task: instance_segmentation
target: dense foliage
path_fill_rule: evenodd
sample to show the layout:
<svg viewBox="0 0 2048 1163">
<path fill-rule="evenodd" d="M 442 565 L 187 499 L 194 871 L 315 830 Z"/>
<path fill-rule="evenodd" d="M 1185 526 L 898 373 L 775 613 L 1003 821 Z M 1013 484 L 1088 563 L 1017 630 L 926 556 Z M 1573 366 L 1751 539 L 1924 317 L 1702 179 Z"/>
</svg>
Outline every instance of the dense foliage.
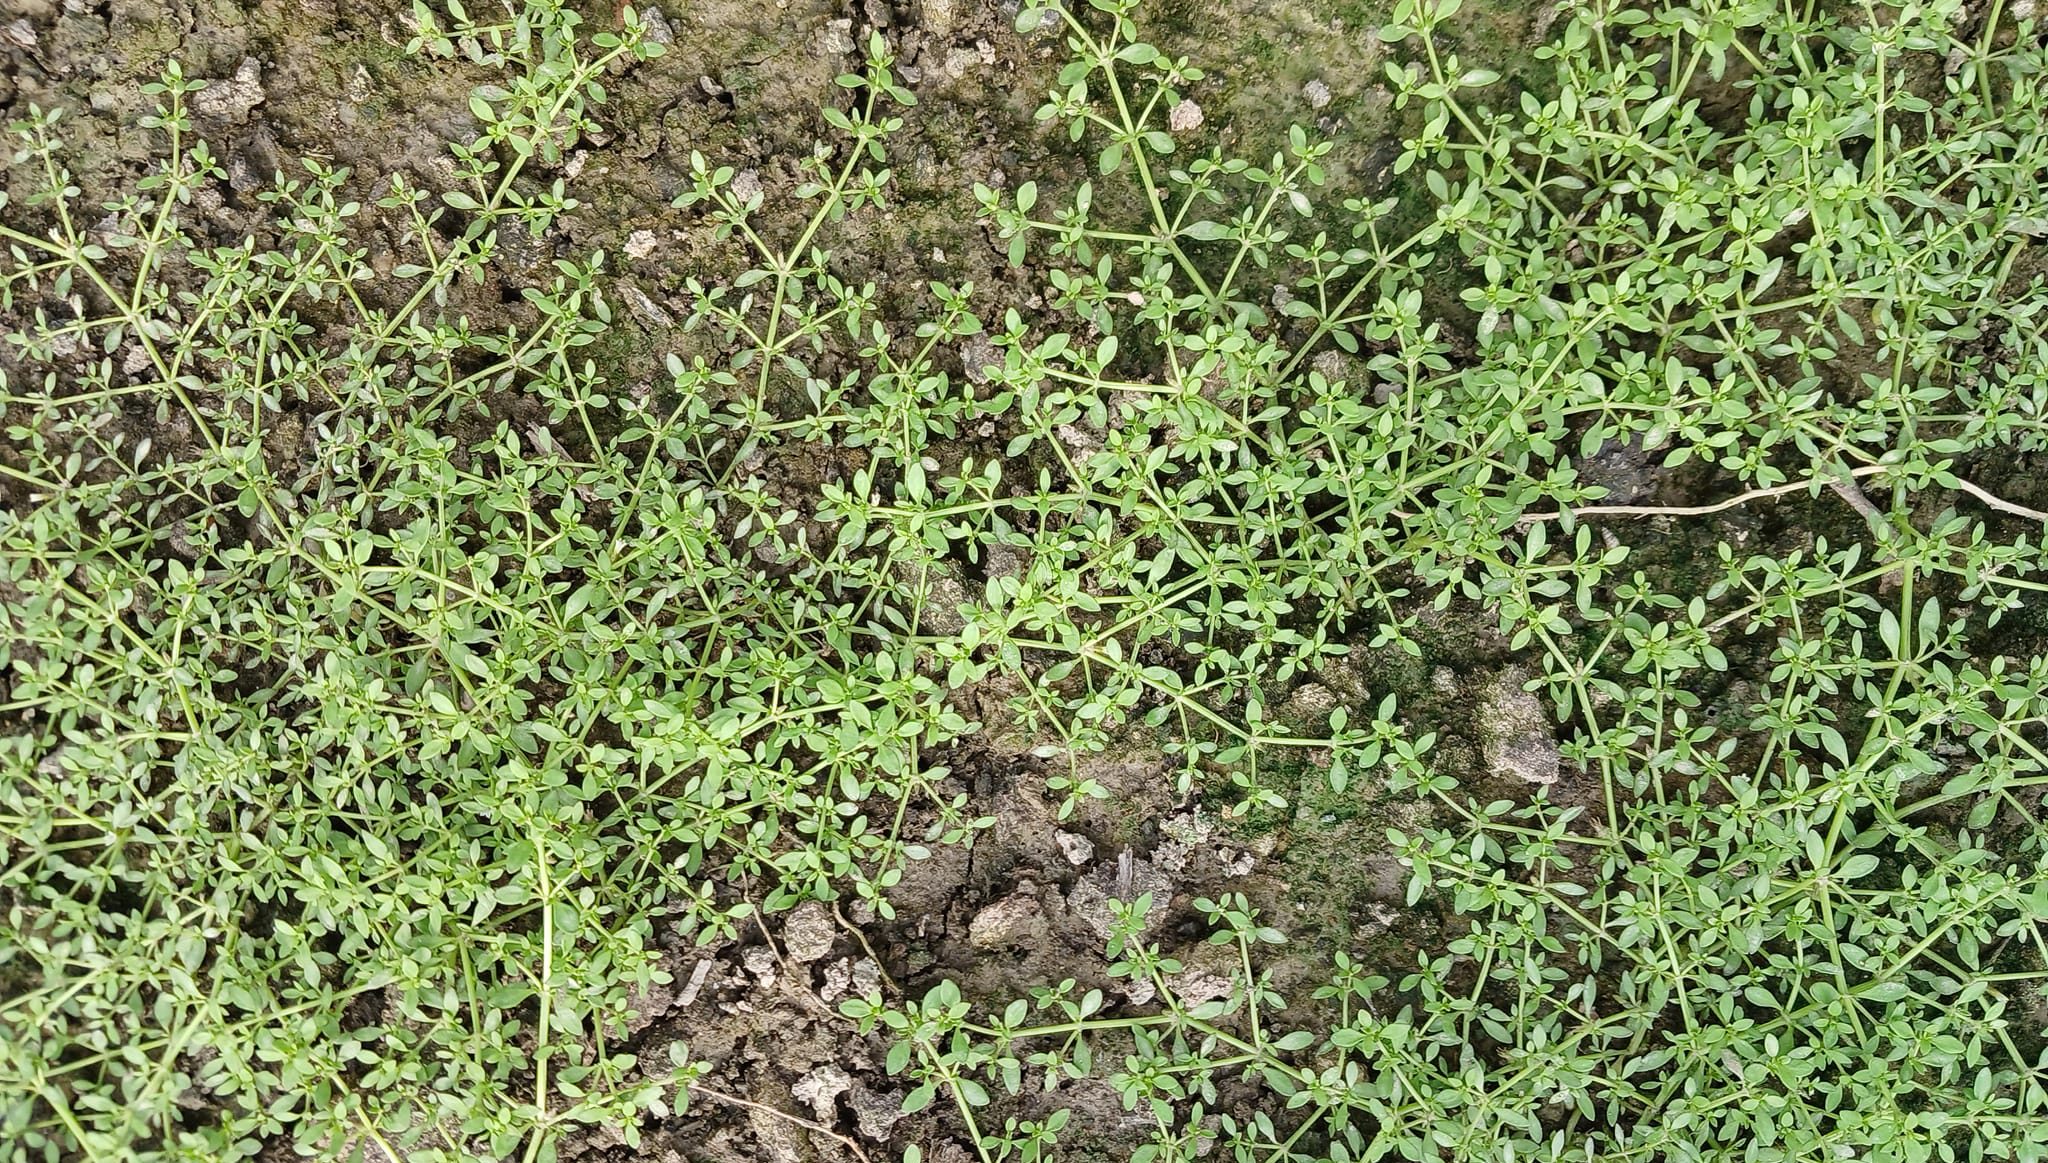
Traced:
<svg viewBox="0 0 2048 1163">
<path fill-rule="evenodd" d="M 849 1025 L 891 1034 L 912 1109 L 942 1102 L 984 1162 L 1048 1155 L 1070 1120 L 1007 1117 L 1009 1095 L 1101 1070 L 1158 1129 L 1137 1159 L 1923 1159 L 2048 1158 L 2041 1029 L 2048 877 L 2040 814 L 2048 660 L 2035 633 L 2043 537 L 2022 464 L 2043 450 L 2044 50 L 2029 13 L 1948 3 L 1564 5 L 1538 81 L 1513 85 L 1445 48 L 1458 0 L 1397 5 L 1388 78 L 1410 125 L 1386 197 L 1324 197 L 1329 144 L 1297 129 L 1270 157 L 1234 158 L 1168 119 L 1199 70 L 1139 39 L 1126 0 L 1021 15 L 1059 22 L 1073 57 L 1038 116 L 1087 148 L 1096 183 L 977 191 L 991 232 L 1047 284 L 1040 308 L 933 283 L 922 318 L 887 318 L 830 250 L 835 233 L 892 196 L 886 144 L 914 103 L 876 38 L 796 188 L 756 190 L 701 156 L 678 204 L 749 261 L 732 282 L 691 281 L 694 310 L 657 391 L 610 384 L 592 352 L 612 320 L 603 257 L 560 264 L 515 328 L 472 326 L 465 304 L 511 230 L 542 234 L 575 200 L 538 177 L 586 127 L 612 61 L 657 52 L 639 33 L 592 33 L 554 0 L 490 25 L 420 9 L 417 50 L 500 66 L 447 192 L 385 182 L 365 209 L 347 175 L 312 164 L 271 191 L 272 233 L 225 247 L 193 230 L 218 165 L 192 136 L 179 72 L 157 85 L 163 164 L 131 192 L 90 210 L 67 174 L 54 111 L 15 129 L 37 193 L 8 205 L 1 479 L 0 1157 L 239 1158 L 279 1135 L 322 1155 L 550 1159 L 563 1131 L 686 1101 L 696 1074 L 618 1052 L 662 923 L 714 941 L 806 897 L 865 901 L 883 921 L 902 865 L 987 823 L 947 782 L 946 746 L 979 730 L 966 694 L 990 691 L 1071 802 L 1100 793 L 1078 760 L 1136 729 L 1155 730 L 1197 783 L 1253 806 L 1281 801 L 1266 773 L 1293 756 L 1418 806 L 1386 842 L 1410 867 L 1409 904 L 1443 913 L 1444 942 L 1405 965 L 1339 958 L 1313 995 L 1282 998 L 1264 968 L 1281 935 L 1238 898 L 1199 903 L 1240 965 L 1227 997 L 1185 1002 L 1131 907 L 1109 953 L 1158 1000 L 1135 1007 L 1059 987 L 983 1012 L 952 988 L 845 1002 Z M 1307 726 L 1278 720 L 1273 697 L 1346 651 L 1423 651 L 1417 627 L 1453 603 L 1493 615 L 1562 725 L 1560 780 L 1482 802 L 1387 693 Z M 413 261 L 378 276 L 354 230 L 366 214 L 403 224 Z M 1758 534 L 1734 517 L 1799 502 L 1822 523 Z"/>
</svg>

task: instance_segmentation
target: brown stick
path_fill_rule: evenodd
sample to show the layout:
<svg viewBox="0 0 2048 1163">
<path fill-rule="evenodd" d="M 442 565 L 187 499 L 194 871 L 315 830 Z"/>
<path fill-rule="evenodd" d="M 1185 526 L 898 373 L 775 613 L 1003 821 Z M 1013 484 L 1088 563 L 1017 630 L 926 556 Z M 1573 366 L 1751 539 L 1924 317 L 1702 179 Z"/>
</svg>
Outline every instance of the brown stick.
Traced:
<svg viewBox="0 0 2048 1163">
<path fill-rule="evenodd" d="M 698 1084 L 690 1084 L 685 1088 L 693 1096 L 701 1096 L 722 1103 L 741 1108 L 758 1111 L 836 1141 L 848 1149 L 862 1163 L 870 1163 L 868 1157 L 857 1142 L 818 1123 L 778 1109 Z"/>
<path fill-rule="evenodd" d="M 1810 490 L 1815 484 L 1834 484 L 1833 478 L 1812 478 L 1802 481 L 1753 490 L 1708 505 L 1688 506 L 1638 506 L 1632 505 L 1586 506 L 1569 510 L 1575 518 L 1610 516 L 1618 517 L 1703 516 L 1725 511 L 1755 501 Z M 1517 523 L 1561 520 L 1566 515 L 1563 510 L 1522 514 Z M 1851 477 L 1875 475 L 1887 471 L 1890 466 L 1866 465 L 1848 471 Z"/>
<path fill-rule="evenodd" d="M 1996 496 L 1966 480 L 1958 478 L 1957 485 L 1961 490 L 1971 495 L 1989 507 L 2015 515 L 2042 522 L 2048 523 L 2048 512 L 2044 512 L 2010 502 Z"/>
<path fill-rule="evenodd" d="M 1883 520 L 1882 513 L 1858 490 L 1841 477 L 1816 478 L 1748 491 L 1712 504 L 1693 506 L 1648 506 L 1622 505 L 1578 507 L 1570 510 L 1574 518 L 1613 517 L 1704 516 L 1728 510 L 1751 502 L 1805 491 L 1817 484 L 1826 484 L 1868 520 Z M 1969 481 L 1957 478 L 1956 487 L 1992 509 L 2048 524 L 2048 513 L 2008 501 Z M 1565 514 L 1563 510 L 1524 513 L 1517 520 L 1517 524 L 1561 520 Z M 1846 471 L 1847 478 L 1858 478 L 1886 473 L 1896 466 L 1864 465 Z"/>
</svg>

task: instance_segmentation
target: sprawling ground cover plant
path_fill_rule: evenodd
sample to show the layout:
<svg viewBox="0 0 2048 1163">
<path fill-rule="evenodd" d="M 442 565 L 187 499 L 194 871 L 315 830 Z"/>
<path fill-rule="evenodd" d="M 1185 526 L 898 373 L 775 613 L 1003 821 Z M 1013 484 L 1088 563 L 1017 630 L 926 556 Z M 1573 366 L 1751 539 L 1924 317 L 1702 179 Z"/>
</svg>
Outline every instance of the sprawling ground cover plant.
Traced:
<svg viewBox="0 0 2048 1163">
<path fill-rule="evenodd" d="M 1268 157 L 1234 158 L 1171 117 L 1199 70 L 1140 39 L 1125 0 L 1022 13 L 1059 26 L 1073 57 L 1039 115 L 1088 151 L 1093 183 L 978 191 L 993 236 L 1046 274 L 1041 307 L 933 283 L 922 317 L 886 318 L 832 242 L 890 198 L 889 138 L 915 109 L 877 38 L 795 188 L 759 190 L 703 157 L 677 203 L 747 260 L 738 279 L 690 284 L 695 307 L 657 391 L 610 384 L 592 352 L 610 321 L 603 256 L 563 263 L 512 329 L 468 322 L 510 231 L 544 232 L 575 200 L 531 172 L 575 142 L 614 62 L 659 51 L 638 28 L 594 33 L 556 0 L 533 0 L 498 24 L 419 9 L 416 49 L 496 68 L 449 191 L 384 182 L 364 208 L 348 175 L 311 165 L 273 189 L 270 234 L 223 247 L 194 228 L 217 164 L 191 134 L 180 73 L 157 86 L 163 165 L 132 193 L 89 211 L 66 172 L 54 113 L 16 127 L 30 195 L 4 207 L 11 342 L 3 391 L 0 858 L 0 1147 L 8 1158 L 235 1158 L 278 1138 L 327 1156 L 548 1159 L 565 1131 L 687 1101 L 693 1077 L 619 1052 L 661 923 L 713 940 L 806 897 L 865 902 L 882 919 L 903 864 L 986 823 L 946 782 L 946 745 L 974 732 L 965 692 L 998 692 L 1016 733 L 1057 767 L 1147 727 L 1182 760 L 1182 784 L 1274 806 L 1273 766 L 1299 756 L 1419 805 L 1387 843 L 1411 868 L 1410 904 L 1445 916 L 1443 943 L 1398 966 L 1340 957 L 1311 997 L 1276 992 L 1262 951 L 1286 939 L 1240 898 L 1200 903 L 1239 965 L 1228 996 L 1186 1001 L 1133 901 L 1109 953 L 1156 1001 L 1134 1007 L 1060 987 L 982 1011 L 952 988 L 845 1002 L 849 1024 L 897 1038 L 889 1062 L 985 1162 L 1048 1156 L 1071 1120 L 1011 1114 L 1016 1096 L 1101 1070 L 1158 1129 L 1142 1160 L 2044 1158 L 2041 1023 L 2048 880 L 2042 845 L 2041 527 L 2020 462 L 2042 451 L 2042 46 L 2029 14 L 1944 5 L 1568 4 L 1526 91 L 1444 49 L 1456 0 L 1398 5 L 1388 77 L 1411 125 L 1384 197 L 1324 196 L 1329 144 L 1297 130 Z M 1453 602 L 1489 611 L 1564 724 L 1559 781 L 1488 803 L 1438 762 L 1391 692 L 1302 725 L 1268 711 L 1288 685 L 1348 650 L 1421 650 L 1420 623 Z M 1729 518 L 1805 499 L 1822 529 L 1749 548 Z M 354 229 L 366 214 L 405 224 L 413 261 L 377 276 Z M 1054 785 L 1073 800 L 1100 793 L 1076 761 Z M 761 211 L 769 198 L 804 207 L 787 237 Z M 777 472 L 795 454 L 834 472 Z"/>
</svg>

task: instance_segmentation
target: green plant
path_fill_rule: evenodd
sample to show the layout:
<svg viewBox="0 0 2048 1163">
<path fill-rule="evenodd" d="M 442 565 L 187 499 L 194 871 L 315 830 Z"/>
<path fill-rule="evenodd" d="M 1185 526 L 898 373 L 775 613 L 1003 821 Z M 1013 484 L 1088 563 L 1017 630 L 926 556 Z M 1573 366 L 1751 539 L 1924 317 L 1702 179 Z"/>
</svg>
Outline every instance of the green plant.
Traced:
<svg viewBox="0 0 2048 1163">
<path fill-rule="evenodd" d="M 541 233 L 576 201 L 532 173 L 578 140 L 611 66 L 659 53 L 640 25 L 591 34 L 563 3 L 538 0 L 497 24 L 416 8 L 415 49 L 505 70 L 471 99 L 479 134 L 454 146 L 459 186 L 430 194 L 394 175 L 370 208 L 348 198 L 349 175 L 313 162 L 263 196 L 275 212 L 269 235 L 222 248 L 190 232 L 195 199 L 221 171 L 191 131 L 185 98 L 200 86 L 173 67 L 156 86 L 163 163 L 93 226 L 64 167 L 55 111 L 18 125 L 17 164 L 41 176 L 33 196 L 8 208 L 5 294 L 20 371 L 3 380 L 8 501 L 0 517 L 5 782 L 0 797 L 5 1157 L 227 1158 L 253 1154 L 274 1137 L 335 1157 L 549 1159 L 566 1128 L 603 1121 L 633 1128 L 668 1083 L 620 1051 L 636 995 L 659 978 L 657 928 L 708 941 L 804 895 L 857 891 L 877 905 L 918 840 L 957 841 L 972 824 L 922 755 L 968 728 L 903 648 L 869 648 L 908 607 L 878 607 L 875 574 L 828 572 L 785 511 L 720 450 L 744 417 L 711 411 L 720 376 L 677 367 L 675 394 L 659 401 L 611 389 L 587 353 L 610 322 L 603 255 L 563 262 L 506 326 L 477 321 L 506 231 Z M 403 233 L 416 258 L 377 279 L 352 231 L 371 214 Z M 819 192 L 821 221 L 868 196 L 850 165 Z M 940 800 L 910 835 L 904 811 L 919 796 Z M 885 57 L 852 87 L 891 91 Z M 764 567 L 810 560 L 770 585 Z"/>
<path fill-rule="evenodd" d="M 905 863 L 990 824 L 947 765 L 955 742 L 997 730 L 1048 761 L 1063 813 L 1107 792 L 1084 762 L 1131 733 L 1154 733 L 1180 762 L 1179 788 L 1231 786 L 1234 811 L 1284 806 L 1283 770 L 1412 798 L 1419 823 L 1386 837 L 1411 870 L 1409 904 L 1445 917 L 1442 943 L 1397 966 L 1339 952 L 1318 987 L 1289 999 L 1269 961 L 1285 938 L 1239 896 L 1197 902 L 1229 969 L 1222 996 L 1187 997 L 1182 953 L 1140 938 L 1149 900 L 1121 909 L 1108 954 L 1141 1005 L 1066 984 L 986 1012 L 952 986 L 843 1004 L 855 1027 L 897 1039 L 887 1062 L 989 1162 L 1048 1158 L 1076 1130 L 1059 1089 L 1100 1071 L 1155 1128 L 1134 1159 L 1710 1159 L 2044 1158 L 2038 988 L 2048 969 L 2041 645 L 2002 633 L 2040 607 L 2041 521 L 2005 462 L 2042 451 L 2042 48 L 2031 16 L 1907 2 L 1844 7 L 1576 4 L 1561 11 L 1546 84 L 1521 92 L 1443 48 L 1457 0 L 1401 0 L 1385 33 L 1405 136 L 1388 196 L 1325 198 L 1336 145 L 1295 129 L 1267 161 L 1233 156 L 1167 119 L 1202 73 L 1138 37 L 1129 0 L 1048 9 L 1072 54 L 1038 116 L 1093 158 L 1093 182 L 974 191 L 993 237 L 1044 277 L 1042 309 L 935 281 L 900 320 L 833 241 L 894 197 L 888 147 L 914 102 L 876 36 L 794 187 L 755 190 L 699 154 L 677 206 L 741 261 L 730 282 L 698 274 L 666 385 L 613 386 L 594 352 L 611 320 L 603 255 L 569 263 L 507 313 L 484 295 L 505 230 L 543 232 L 576 201 L 538 173 L 585 131 L 608 69 L 655 53 L 638 22 L 591 36 L 558 0 L 532 0 L 502 24 L 416 9 L 417 49 L 505 69 L 472 103 L 480 134 L 455 148 L 461 188 L 431 193 L 394 180 L 366 208 L 322 165 L 276 187 L 271 235 L 219 248 L 184 229 L 216 166 L 190 135 L 180 72 L 157 85 L 165 163 L 89 227 L 48 113 L 17 127 L 36 197 L 5 207 L 10 358 L 0 516 L 5 787 L 0 789 L 0 1072 L 7 1157 L 223 1158 L 283 1137 L 310 1154 L 548 1159 L 564 1131 L 714 1094 L 686 1058 L 664 1075 L 621 1050 L 665 930 L 710 943 L 806 897 L 861 900 L 884 922 Z M 1304 726 L 1272 708 L 1345 653 L 1426 655 L 1429 622 L 1453 606 L 1488 614 L 1562 724 L 1560 782 L 1511 790 L 1444 766 L 1393 690 Z M 355 235 L 368 215 L 401 226 L 416 261 L 373 277 Z M 1011 722 L 981 725 L 962 710 L 971 691 L 1003 691 Z"/>
<path fill-rule="evenodd" d="M 1123 1047 L 1116 1087 L 1159 1128 L 1137 1159 L 1193 1159 L 1226 1144 L 1238 1160 L 1401 1158 L 2040 1158 L 2047 1153 L 2039 1025 L 2016 1017 L 2047 970 L 2048 875 L 2039 812 L 2042 655 L 1983 635 L 2040 591 L 2040 514 L 1966 478 L 2039 440 L 2042 279 L 2028 249 L 2041 208 L 2040 48 L 2030 21 L 1966 31 L 1957 5 L 1870 6 L 1840 16 L 1755 5 L 1572 7 L 1553 48 L 1554 87 L 1490 108 L 1498 77 L 1438 50 L 1454 3 L 1402 3 L 1384 36 L 1418 55 L 1387 73 L 1417 125 L 1394 169 L 1421 173 L 1435 220 L 1394 241 L 1395 202 L 1346 202 L 1352 244 L 1331 241 L 1312 199 L 1322 147 L 1300 132 L 1264 167 L 1215 153 L 1169 169 L 1145 159 L 1179 151 L 1158 123 L 1188 71 L 1144 43 L 1113 1 L 1102 29 L 1062 9 L 1075 57 L 1040 116 L 1100 141 L 1099 170 L 1134 182 L 1151 221 L 1130 231 L 1095 225 L 1090 185 L 1048 214 L 1035 187 L 981 196 L 1017 260 L 1042 238 L 1060 300 L 1101 342 L 1007 336 L 1021 450 L 1045 445 L 1137 543 L 1060 547 L 1046 578 L 1097 578 L 1086 599 L 1033 608 L 1034 647 L 1073 655 L 1088 677 L 1060 707 L 1084 722 L 1144 706 L 1193 761 L 1220 766 L 1254 799 L 1262 749 L 1327 748 L 1333 782 L 1371 772 L 1424 798 L 1437 822 L 1387 839 L 1412 870 L 1409 904 L 1437 900 L 1469 926 L 1407 968 L 1339 963 L 1308 1024 L 1275 1034 L 1282 1008 L 1250 950 L 1280 937 L 1240 903 L 1211 909 L 1244 956 L 1229 998 L 1190 1006 L 1175 1000 L 1176 961 L 1119 935 L 1112 972 L 1149 980 L 1157 1011 L 1121 1017 L 1055 992 L 982 1020 L 946 986 L 901 1007 L 848 1002 L 848 1013 L 906 1039 L 894 1064 L 953 1101 L 984 1159 L 1034 1158 L 1050 1131 L 984 1122 L 991 1095 L 1100 1070 Z M 1337 712 L 1327 736 L 1303 739 L 1265 727 L 1261 686 L 1307 668 L 1362 623 L 1380 645 L 1415 651 L 1416 600 L 1479 602 L 1544 669 L 1535 682 L 1567 726 L 1565 794 L 1481 801 L 1404 739 L 1390 699 L 1367 730 Z M 1831 491 L 1855 519 L 1838 534 L 1755 554 L 1723 539 L 1701 577 L 1627 541 L 1642 518 L 1684 519 Z M 1588 464 L 1617 445 L 1708 466 L 1725 499 L 1698 506 L 1607 504 Z M 1075 458 L 1059 433 L 1092 410 L 1117 414 L 1100 449 Z M 1458 270 L 1467 314 L 1427 308 L 1423 275 Z M 1223 1077 L 1259 1085 L 1267 1100 L 1216 1114 Z M 1756 676 L 1753 698 L 1712 697 L 1732 666 Z M 1179 667 L 1128 662 L 1159 640 L 1183 652 Z M 1739 75 L 1739 105 L 1709 110 L 1710 86 Z M 1096 616 L 1118 598 L 1144 617 Z"/>
</svg>

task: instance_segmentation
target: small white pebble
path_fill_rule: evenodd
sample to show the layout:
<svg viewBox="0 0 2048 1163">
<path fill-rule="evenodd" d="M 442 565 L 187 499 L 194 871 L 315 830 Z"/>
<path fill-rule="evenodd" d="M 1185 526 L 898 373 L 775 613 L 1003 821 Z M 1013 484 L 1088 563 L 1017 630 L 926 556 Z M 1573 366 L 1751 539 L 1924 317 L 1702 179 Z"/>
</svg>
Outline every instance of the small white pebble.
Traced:
<svg viewBox="0 0 2048 1163">
<path fill-rule="evenodd" d="M 1093 860 L 1095 852 L 1094 844 L 1083 835 L 1059 830 L 1055 835 L 1056 842 L 1068 862 L 1076 866 L 1084 865 Z"/>
<path fill-rule="evenodd" d="M 735 174 L 729 186 L 729 192 L 744 205 L 763 193 L 764 188 L 757 171 L 753 169 L 744 169 Z"/>
<path fill-rule="evenodd" d="M 697 963 L 685 988 L 676 1000 L 680 1006 L 688 1006 L 693 1003 L 699 994 L 713 964 L 712 959 L 706 958 Z"/>
</svg>

